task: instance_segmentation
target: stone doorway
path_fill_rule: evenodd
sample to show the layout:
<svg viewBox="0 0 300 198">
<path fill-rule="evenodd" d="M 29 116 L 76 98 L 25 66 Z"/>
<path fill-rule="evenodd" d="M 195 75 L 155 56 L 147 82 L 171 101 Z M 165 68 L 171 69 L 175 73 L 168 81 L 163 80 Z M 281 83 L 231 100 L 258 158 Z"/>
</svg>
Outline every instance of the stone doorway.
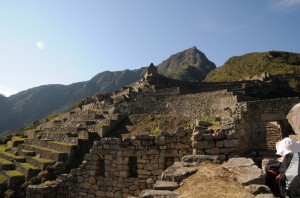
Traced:
<svg viewBox="0 0 300 198">
<path fill-rule="evenodd" d="M 282 126 L 280 122 L 278 121 L 268 121 L 270 122 L 266 122 L 266 144 L 267 150 L 272 151 L 276 150 L 276 143 L 282 139 Z"/>
</svg>

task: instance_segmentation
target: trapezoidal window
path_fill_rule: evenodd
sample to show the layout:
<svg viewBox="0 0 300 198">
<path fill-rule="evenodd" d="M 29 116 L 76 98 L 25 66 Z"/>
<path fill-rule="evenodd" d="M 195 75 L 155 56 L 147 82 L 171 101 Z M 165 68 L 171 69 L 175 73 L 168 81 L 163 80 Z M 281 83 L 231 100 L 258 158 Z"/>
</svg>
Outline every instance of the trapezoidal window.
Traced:
<svg viewBox="0 0 300 198">
<path fill-rule="evenodd" d="M 276 143 L 282 139 L 282 128 L 280 122 L 276 121 L 271 121 L 266 123 L 266 149 L 270 151 L 272 151 L 276 150 Z"/>
<path fill-rule="evenodd" d="M 129 167 L 129 177 L 137 178 L 138 176 L 137 167 L 138 169 L 137 162 L 137 157 L 129 157 L 128 165 Z"/>
<path fill-rule="evenodd" d="M 99 161 L 98 168 L 98 176 L 103 176 L 104 178 L 105 174 L 105 166 L 104 159 L 100 159 Z"/>
</svg>

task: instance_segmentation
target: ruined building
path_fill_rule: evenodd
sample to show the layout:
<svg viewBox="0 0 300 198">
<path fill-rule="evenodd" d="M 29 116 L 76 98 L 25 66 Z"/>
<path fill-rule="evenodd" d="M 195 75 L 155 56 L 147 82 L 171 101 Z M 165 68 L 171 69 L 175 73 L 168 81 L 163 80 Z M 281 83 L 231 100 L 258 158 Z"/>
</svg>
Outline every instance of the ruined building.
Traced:
<svg viewBox="0 0 300 198">
<path fill-rule="evenodd" d="M 45 170 L 47 163 L 40 158 L 49 159 L 48 164 L 52 165 L 57 161 L 63 161 L 65 174 L 61 174 L 55 182 L 49 182 L 36 186 L 30 185 L 27 189 L 27 197 L 118 197 L 137 196 L 145 189 L 151 189 L 164 170 L 185 155 L 194 153 L 220 156 L 223 160 L 235 155 L 243 155 L 252 156 L 257 158 L 274 153 L 276 141 L 293 133 L 285 117 L 292 106 L 299 102 L 298 97 L 287 97 L 288 84 L 272 81 L 244 81 L 220 83 L 194 82 L 186 82 L 169 79 L 158 74 L 152 63 L 143 78 L 130 87 L 126 87 L 111 94 L 99 95 L 87 99 L 81 107 L 60 115 L 49 122 L 38 126 L 35 130 L 27 131 L 28 139 L 20 142 L 12 140 L 12 144 L 21 144 L 25 146 L 17 151 L 15 146 L 6 150 L 23 159 L 18 161 L 11 156 L 0 154 L 2 158 L 15 163 L 15 168 L 21 172 L 22 163 L 32 164 L 40 170 Z M 161 131 L 157 134 L 135 135 L 123 137 L 115 131 L 128 116 L 133 115 L 180 115 L 190 117 L 193 125 L 170 131 Z M 16 187 L 32 176 L 27 172 L 18 178 L 10 177 L 3 167 L 1 174 L 7 175 L 9 188 Z M 214 127 L 209 127 L 208 121 L 214 123 Z"/>
</svg>

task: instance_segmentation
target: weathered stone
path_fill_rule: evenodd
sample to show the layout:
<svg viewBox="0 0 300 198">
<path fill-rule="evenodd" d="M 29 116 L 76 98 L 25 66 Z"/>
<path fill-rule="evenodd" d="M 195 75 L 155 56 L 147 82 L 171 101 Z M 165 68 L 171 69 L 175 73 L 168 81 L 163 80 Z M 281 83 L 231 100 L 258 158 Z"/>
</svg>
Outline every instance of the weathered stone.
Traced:
<svg viewBox="0 0 300 198">
<path fill-rule="evenodd" d="M 216 140 L 221 140 L 225 139 L 225 134 L 223 130 L 219 129 L 217 129 L 213 134 L 213 139 Z"/>
<path fill-rule="evenodd" d="M 146 181 L 147 184 L 153 184 L 154 182 L 152 178 L 147 178 Z"/>
<path fill-rule="evenodd" d="M 120 171 L 119 177 L 120 176 L 122 178 L 126 178 L 130 175 L 128 171 Z"/>
<path fill-rule="evenodd" d="M 206 148 L 205 153 L 213 155 L 219 154 L 220 153 L 220 149 L 216 147 L 208 149 L 207 150 Z"/>
<path fill-rule="evenodd" d="M 200 150 L 203 149 L 207 149 L 215 147 L 215 145 L 214 141 L 210 140 L 212 141 L 201 140 L 199 141 L 194 141 L 192 145 L 194 149 L 195 148 Z"/>
<path fill-rule="evenodd" d="M 184 129 L 182 128 L 178 128 L 174 131 L 174 135 L 178 137 L 182 137 L 186 135 L 184 134 L 186 134 Z"/>
<path fill-rule="evenodd" d="M 236 130 L 232 129 L 234 130 L 230 130 L 225 132 L 226 138 L 230 140 L 233 139 L 237 139 L 238 138 L 238 134 L 237 134 Z"/>
<path fill-rule="evenodd" d="M 225 139 L 224 142 L 224 147 L 238 147 L 239 145 L 239 141 L 236 139 L 229 140 Z"/>
<path fill-rule="evenodd" d="M 213 135 L 211 134 L 204 134 L 203 136 L 204 140 L 211 141 L 209 140 L 213 140 Z"/>
<path fill-rule="evenodd" d="M 139 196 L 139 198 L 151 198 L 160 197 L 177 198 L 179 195 L 179 193 L 171 191 L 165 190 L 143 190 Z"/>
<path fill-rule="evenodd" d="M 166 181 L 170 181 L 179 182 L 191 175 L 197 172 L 198 170 L 198 168 L 190 167 L 185 167 L 183 163 L 181 162 L 175 162 L 172 166 L 168 167 L 162 174 L 162 175 L 161 179 Z"/>
<path fill-rule="evenodd" d="M 96 178 L 94 177 L 90 177 L 89 179 L 89 183 L 92 184 L 96 184 Z"/>
<path fill-rule="evenodd" d="M 182 157 L 182 162 L 194 163 L 195 162 L 201 164 L 199 163 L 208 162 L 219 163 L 223 161 L 220 157 L 221 156 L 205 155 L 187 155 Z"/>
<path fill-rule="evenodd" d="M 300 103 L 299 103 L 295 105 L 294 105 L 286 117 L 289 123 L 292 127 L 294 131 L 297 135 L 300 135 Z"/>
<path fill-rule="evenodd" d="M 154 190 L 168 190 L 172 191 L 180 187 L 180 186 L 177 182 L 173 182 L 167 181 L 157 180 L 153 187 Z"/>
<path fill-rule="evenodd" d="M 239 149 L 237 148 L 220 148 L 220 152 L 224 154 L 233 153 L 235 153 L 239 151 Z"/>
<path fill-rule="evenodd" d="M 192 133 L 192 140 L 196 141 L 204 139 L 203 138 L 204 132 L 202 129 L 201 131 L 197 131 Z"/>
<path fill-rule="evenodd" d="M 212 123 L 206 121 L 200 120 L 196 120 L 195 123 L 195 125 L 201 126 L 208 127 L 212 125 Z"/>
<path fill-rule="evenodd" d="M 272 193 L 269 187 L 265 185 L 252 184 L 252 185 L 247 186 L 244 188 L 250 192 L 250 193 L 254 195 L 263 194 L 267 194 Z"/>
<path fill-rule="evenodd" d="M 253 184 L 263 184 L 263 175 L 262 170 L 255 165 L 254 164 L 253 160 L 249 158 L 231 158 L 229 161 L 221 165 L 223 166 L 223 167 L 228 169 L 229 171 L 237 173 L 236 175 L 236 179 L 239 183 L 247 186 Z"/>
<path fill-rule="evenodd" d="M 216 147 L 221 148 L 224 146 L 224 142 L 222 141 L 217 141 L 216 143 Z"/>
<path fill-rule="evenodd" d="M 155 144 L 160 145 L 164 145 L 165 143 L 165 137 L 160 135 L 156 137 L 155 136 L 154 142 Z"/>
<path fill-rule="evenodd" d="M 144 168 L 146 170 L 157 170 L 158 168 L 158 164 L 146 164 Z"/>
<path fill-rule="evenodd" d="M 226 168 L 231 168 L 244 166 L 248 166 L 255 165 L 254 161 L 252 159 L 248 158 L 241 157 L 239 158 L 232 158 L 228 160 L 229 161 L 223 163 L 222 166 Z"/>
</svg>

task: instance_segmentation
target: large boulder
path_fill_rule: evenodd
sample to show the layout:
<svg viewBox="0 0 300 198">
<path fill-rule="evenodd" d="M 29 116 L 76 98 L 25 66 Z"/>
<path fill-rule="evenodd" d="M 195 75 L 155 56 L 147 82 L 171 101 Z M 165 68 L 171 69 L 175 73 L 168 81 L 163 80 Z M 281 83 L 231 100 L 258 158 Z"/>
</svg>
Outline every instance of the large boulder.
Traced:
<svg viewBox="0 0 300 198">
<path fill-rule="evenodd" d="M 263 184 L 263 173 L 261 169 L 256 166 L 252 159 L 248 158 L 238 157 L 240 158 L 232 158 L 228 160 L 228 162 L 223 163 L 222 166 L 232 172 L 236 174 L 235 176 L 237 182 L 244 185 L 244 186 L 248 186 L 254 184 L 264 185 Z"/>
<path fill-rule="evenodd" d="M 180 195 L 176 192 L 165 190 L 143 190 L 141 194 L 140 193 L 139 198 L 157 198 L 155 197 L 164 198 L 176 198 Z"/>
<path fill-rule="evenodd" d="M 167 181 L 180 182 L 184 179 L 197 172 L 198 170 L 198 168 L 194 167 L 186 167 L 184 163 L 182 162 L 175 162 L 172 166 L 168 167 L 162 174 L 162 180 Z"/>
<path fill-rule="evenodd" d="M 292 127 L 294 131 L 297 135 L 300 135 L 300 103 L 299 103 L 295 105 L 294 105 L 286 117 L 288 121 Z"/>
</svg>

